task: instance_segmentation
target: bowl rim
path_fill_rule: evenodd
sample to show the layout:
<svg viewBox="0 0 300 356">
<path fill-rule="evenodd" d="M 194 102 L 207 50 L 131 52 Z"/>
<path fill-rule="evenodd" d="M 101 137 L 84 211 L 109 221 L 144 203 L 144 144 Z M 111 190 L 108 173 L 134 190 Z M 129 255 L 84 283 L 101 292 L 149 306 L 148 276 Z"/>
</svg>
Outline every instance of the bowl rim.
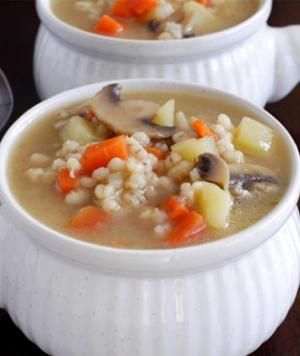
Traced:
<svg viewBox="0 0 300 356">
<path fill-rule="evenodd" d="M 104 86 L 117 81 L 102 82 L 73 89 L 57 95 L 35 106 L 20 117 L 10 128 L 5 135 L 0 145 L 0 154 L 2 158 L 0 162 L 0 193 L 1 199 L 8 212 L 14 219 L 15 224 L 32 239 L 55 253 L 87 265 L 120 273 L 152 274 L 176 273 L 210 268 L 227 262 L 244 254 L 260 245 L 279 230 L 286 222 L 295 208 L 300 191 L 300 161 L 297 146 L 283 125 L 270 114 L 251 103 L 234 95 L 218 90 L 194 84 L 177 81 L 154 79 L 135 79 L 133 80 L 118 80 L 125 90 L 152 90 L 184 92 L 190 92 L 197 95 L 216 96 L 223 100 L 229 101 L 232 105 L 242 107 L 277 130 L 286 144 L 291 166 L 291 177 L 286 192 L 278 205 L 262 219 L 252 226 L 226 238 L 204 244 L 174 249 L 148 250 L 129 250 L 102 246 L 80 241 L 56 231 L 39 222 L 22 208 L 10 190 L 7 175 L 7 168 L 11 150 L 14 146 L 16 139 L 31 123 L 47 114 L 65 106 L 71 105 L 94 94 Z"/>
<path fill-rule="evenodd" d="M 149 60 L 166 58 L 170 59 L 171 56 L 182 57 L 192 57 L 196 55 L 206 55 L 211 52 L 222 50 L 248 37 L 260 29 L 262 25 L 266 22 L 270 14 L 272 7 L 272 0 L 259 0 L 258 8 L 256 12 L 248 18 L 242 22 L 225 30 L 205 35 L 187 39 L 170 40 L 166 41 L 160 40 L 146 40 L 124 39 L 116 38 L 90 33 L 68 24 L 58 18 L 53 12 L 51 8 L 51 2 L 54 0 L 36 0 L 36 8 L 41 21 L 52 33 L 76 47 L 99 54 L 109 54 L 121 56 L 133 59 L 141 58 L 145 61 Z"/>
</svg>

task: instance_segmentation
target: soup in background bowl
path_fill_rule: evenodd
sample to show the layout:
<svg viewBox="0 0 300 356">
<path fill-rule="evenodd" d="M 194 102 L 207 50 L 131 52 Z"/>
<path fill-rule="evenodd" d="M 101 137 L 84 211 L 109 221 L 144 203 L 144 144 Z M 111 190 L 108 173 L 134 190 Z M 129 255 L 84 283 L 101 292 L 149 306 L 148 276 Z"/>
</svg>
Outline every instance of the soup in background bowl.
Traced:
<svg viewBox="0 0 300 356">
<path fill-rule="evenodd" d="M 287 94 L 299 82 L 299 26 L 295 26 L 278 29 L 267 26 L 267 22 L 272 6 L 272 0 L 242 0 L 226 0 L 226 4 L 257 4 L 257 9 L 253 15 L 236 25 L 219 31 L 192 37 L 166 41 L 156 40 L 133 39 L 116 36 L 104 36 L 75 27 L 62 20 L 54 13 L 53 0 L 36 0 L 37 12 L 41 21 L 35 46 L 34 63 L 34 74 L 37 90 L 41 98 L 44 99 L 68 89 L 100 81 L 128 78 L 160 78 L 195 82 L 199 84 L 225 90 L 238 95 L 260 106 L 264 106 L 266 102 L 278 100 Z M 204 7 L 197 1 L 196 6 L 209 13 L 216 10 Z M 82 0 L 80 7 L 90 8 L 89 2 Z M 68 6 L 69 1 L 60 1 L 61 6 Z M 138 33 L 142 35 L 146 31 L 144 26 L 144 31 L 139 28 Z M 172 24 L 170 31 L 175 32 Z M 128 32 L 125 25 L 124 35 Z M 85 19 L 84 12 L 80 18 Z"/>
<path fill-rule="evenodd" d="M 102 83 L 76 89 L 59 95 L 39 104 L 27 112 L 11 127 L 2 140 L 0 148 L 0 193 L 1 197 L 0 216 L 0 307 L 6 308 L 13 319 L 26 335 L 48 354 L 59 355 L 131 355 L 191 356 L 195 354 L 203 356 L 226 356 L 250 354 L 272 334 L 286 315 L 295 297 L 299 284 L 299 216 L 296 206 L 300 188 L 300 170 L 298 149 L 283 126 L 268 113 L 241 99 L 222 92 L 195 85 L 176 82 L 141 79 L 121 82 L 121 105 L 130 106 L 126 100 L 141 99 L 154 102 L 156 107 L 161 108 L 172 97 L 176 101 L 175 112 L 181 111 L 189 118 L 197 113 L 212 131 L 220 113 L 227 113 L 235 126 L 239 126 L 241 117 L 246 115 L 272 130 L 281 150 L 278 161 L 283 173 L 277 177 L 281 183 L 283 195 L 273 209 L 251 226 L 225 238 L 182 248 L 134 249 L 110 247 L 92 243 L 73 238 L 44 220 L 53 213 L 54 208 L 68 210 L 64 195 L 58 192 L 55 184 L 47 193 L 43 182 L 39 181 L 49 163 L 62 144 L 62 138 L 75 132 L 68 127 L 70 113 L 78 115 L 77 123 L 92 117 L 88 111 L 86 116 L 78 112 L 78 105 L 84 103 L 112 83 Z M 36 189 L 41 193 L 40 200 L 60 201 L 51 208 L 46 202 L 44 212 L 35 212 L 29 200 L 38 201 L 35 195 L 22 202 L 21 193 L 11 168 L 15 163 L 10 159 L 19 155 L 21 159 L 16 170 L 24 179 L 24 184 L 33 194 L 33 184 L 29 182 L 33 172 L 23 173 L 30 169 L 43 169 L 37 171 Z M 189 214 L 190 206 L 179 206 L 179 210 L 168 210 Z M 82 132 L 95 134 L 91 128 L 94 124 L 92 119 Z M 273 171 L 271 160 L 262 159 L 254 164 L 266 164 Z M 44 152 L 54 139 L 58 145 Z M 80 207 L 75 207 L 69 221 Z M 24 139 L 28 134 L 33 142 Z M 105 133 L 101 128 L 96 135 Z M 21 146 L 25 153 L 20 152 Z"/>
<path fill-rule="evenodd" d="M 192 37 L 220 31 L 238 24 L 242 22 L 254 14 L 258 8 L 258 0 L 205 0 L 201 1 L 155 0 L 147 0 L 140 2 L 136 0 L 121 0 L 111 1 L 107 0 L 97 1 L 89 0 L 85 1 L 77 0 L 53 0 L 52 7 L 55 15 L 67 23 L 80 29 L 103 35 L 132 39 L 152 40 L 156 39 L 161 40 L 179 39 Z"/>
</svg>

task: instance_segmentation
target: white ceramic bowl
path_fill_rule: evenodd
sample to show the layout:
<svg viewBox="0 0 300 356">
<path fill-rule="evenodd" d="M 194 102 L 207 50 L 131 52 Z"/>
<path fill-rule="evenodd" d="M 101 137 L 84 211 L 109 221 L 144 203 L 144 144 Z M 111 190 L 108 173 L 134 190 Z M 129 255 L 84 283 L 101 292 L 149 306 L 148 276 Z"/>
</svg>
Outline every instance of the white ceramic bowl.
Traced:
<svg viewBox="0 0 300 356">
<path fill-rule="evenodd" d="M 170 356 L 238 356 L 248 354 L 270 337 L 286 315 L 293 302 L 299 285 L 300 271 L 300 230 L 299 217 L 296 205 L 300 189 L 300 166 L 297 148 L 285 128 L 268 113 L 243 100 L 225 93 L 191 84 L 153 80 L 133 80 L 121 82 L 125 90 L 172 90 L 206 97 L 217 96 L 257 117 L 275 129 L 283 137 L 291 163 L 289 187 L 281 202 L 263 219 L 251 227 L 226 239 L 193 247 L 164 250 L 125 250 L 93 245 L 70 238 L 52 230 L 38 222 L 22 209 L 10 191 L 7 173 L 10 153 L 17 139 L 28 126 L 39 120 L 47 113 L 91 96 L 107 83 L 87 86 L 63 93 L 36 106 L 22 116 L 8 131 L 0 145 L 0 195 L 3 204 L 0 208 L 0 307 L 7 309 L 13 320 L 30 339 L 51 355 Z"/>
<path fill-rule="evenodd" d="M 53 15 L 50 4 L 52 0 L 36 0 L 37 10 L 42 23 L 36 41 L 34 59 L 34 77 L 40 97 L 44 99 L 65 90 L 81 85 L 93 83 L 98 81 L 125 78 L 164 78 L 195 82 L 234 93 L 262 106 L 268 101 L 275 101 L 286 95 L 300 80 L 300 25 L 277 29 L 266 26 L 272 5 L 272 0 L 259 0 L 260 4 L 259 9 L 252 17 L 238 25 L 217 33 L 189 39 L 165 41 L 149 41 L 117 39 L 93 34 L 80 30 L 66 24 Z"/>
</svg>

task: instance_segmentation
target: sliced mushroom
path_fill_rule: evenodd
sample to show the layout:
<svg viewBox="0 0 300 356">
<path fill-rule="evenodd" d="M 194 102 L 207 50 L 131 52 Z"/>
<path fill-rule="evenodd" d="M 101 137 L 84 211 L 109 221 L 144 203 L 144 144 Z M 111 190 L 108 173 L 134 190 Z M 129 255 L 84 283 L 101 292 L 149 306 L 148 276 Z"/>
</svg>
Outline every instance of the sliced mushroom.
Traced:
<svg viewBox="0 0 300 356">
<path fill-rule="evenodd" d="M 155 32 L 163 32 L 166 25 L 168 22 L 175 23 L 181 23 L 182 19 L 183 21 L 184 15 L 183 10 L 180 8 L 171 13 L 171 14 L 163 19 L 159 20 L 153 19 L 148 22 L 148 27 L 150 31 Z"/>
<path fill-rule="evenodd" d="M 161 25 L 162 24 L 158 21 L 154 19 L 153 19 L 149 21 L 148 24 L 148 28 L 151 32 L 155 32 L 158 31 Z"/>
<path fill-rule="evenodd" d="M 265 167 L 259 165 L 249 164 L 230 164 L 229 167 L 230 173 L 230 177 L 229 188 L 234 191 L 236 195 L 242 195 L 244 190 L 248 191 L 252 190 L 256 188 L 267 189 L 271 185 L 275 186 L 278 185 L 278 180 L 275 176 L 273 171 Z"/>
<path fill-rule="evenodd" d="M 136 132 L 142 131 L 152 138 L 167 138 L 172 136 L 176 129 L 172 127 L 165 127 L 158 125 L 152 123 L 152 119 L 155 115 L 159 108 L 159 105 L 151 101 L 141 100 L 122 100 L 120 96 L 121 92 L 121 84 L 110 84 L 102 89 L 91 101 L 91 106 L 92 110 L 98 119 L 114 132 L 118 134 L 133 134 Z"/>
<path fill-rule="evenodd" d="M 201 178 L 207 181 L 214 183 L 218 185 L 223 189 L 227 189 L 229 185 L 229 180 L 230 176 L 229 172 L 229 168 L 226 162 L 219 156 L 215 154 L 211 153 L 206 153 L 198 156 L 197 167 Z"/>
<path fill-rule="evenodd" d="M 69 118 L 73 116 L 80 116 L 84 118 L 88 118 L 91 110 L 90 105 L 90 101 L 86 101 L 84 102 L 78 106 L 67 109 L 63 111 L 63 114 L 65 118 Z"/>
<path fill-rule="evenodd" d="M 188 34 L 184 34 L 183 37 L 184 38 L 186 39 L 196 37 L 195 33 L 190 33 Z"/>
</svg>

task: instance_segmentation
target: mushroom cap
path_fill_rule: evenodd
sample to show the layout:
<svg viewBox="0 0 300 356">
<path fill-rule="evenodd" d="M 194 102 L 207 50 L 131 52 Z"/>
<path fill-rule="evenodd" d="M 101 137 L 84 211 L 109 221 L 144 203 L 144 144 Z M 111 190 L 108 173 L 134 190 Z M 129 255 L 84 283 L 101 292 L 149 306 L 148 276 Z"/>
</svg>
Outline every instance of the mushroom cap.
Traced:
<svg viewBox="0 0 300 356">
<path fill-rule="evenodd" d="M 205 180 L 216 184 L 223 189 L 227 189 L 229 185 L 229 181 L 230 177 L 228 164 L 222 159 L 219 155 L 211 153 L 204 153 L 198 157 L 197 166 L 200 177 Z"/>
<path fill-rule="evenodd" d="M 275 173 L 272 170 L 262 166 L 253 164 L 230 164 L 229 166 L 230 174 L 230 178 L 229 187 L 232 188 L 239 186 L 244 190 L 248 190 L 252 189 L 255 185 L 259 183 L 271 184 L 275 185 L 279 183 Z"/>
<path fill-rule="evenodd" d="M 126 134 L 131 135 L 137 132 L 144 132 L 151 138 L 167 138 L 172 136 L 175 131 L 175 128 L 162 126 L 152 123 L 152 120 L 159 108 L 158 104 L 151 101 L 143 100 L 121 100 L 121 90 L 122 88 L 120 84 L 111 84 L 105 87 L 91 100 L 91 107 L 98 120 L 104 124 L 110 129 L 117 134 Z"/>
</svg>

